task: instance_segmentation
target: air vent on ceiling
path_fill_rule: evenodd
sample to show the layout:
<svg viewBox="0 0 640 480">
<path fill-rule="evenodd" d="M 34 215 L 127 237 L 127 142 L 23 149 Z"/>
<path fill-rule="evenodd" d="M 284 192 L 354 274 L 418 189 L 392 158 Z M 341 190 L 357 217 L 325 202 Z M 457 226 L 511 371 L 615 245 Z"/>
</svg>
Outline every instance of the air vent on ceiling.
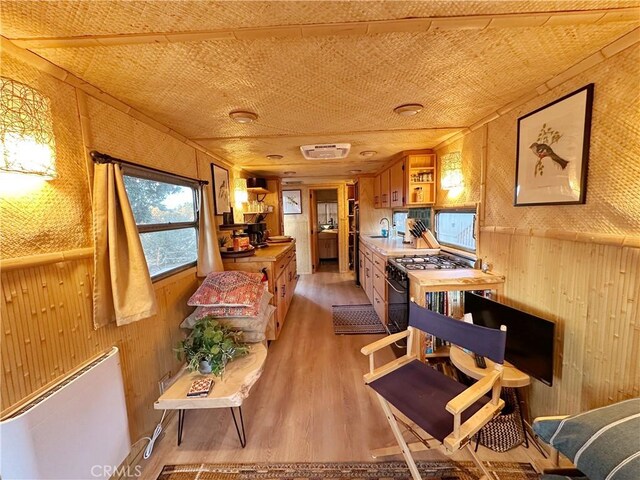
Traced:
<svg viewBox="0 0 640 480">
<path fill-rule="evenodd" d="M 346 157 L 350 150 L 351 145 L 348 143 L 340 143 L 336 144 L 329 144 L 307 145 L 300 146 L 300 149 L 305 159 L 314 160 L 341 159 Z"/>
</svg>

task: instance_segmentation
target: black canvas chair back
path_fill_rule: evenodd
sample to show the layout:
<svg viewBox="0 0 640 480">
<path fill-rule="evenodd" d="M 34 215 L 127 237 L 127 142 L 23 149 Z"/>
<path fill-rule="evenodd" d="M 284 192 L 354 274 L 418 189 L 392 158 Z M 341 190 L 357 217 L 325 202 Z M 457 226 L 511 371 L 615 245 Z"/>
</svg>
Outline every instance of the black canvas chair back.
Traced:
<svg viewBox="0 0 640 480">
<path fill-rule="evenodd" d="M 419 306 L 411 301 L 410 306 L 409 325 L 418 329 L 471 351 L 478 355 L 488 358 L 499 364 L 503 364 L 504 360 L 506 340 L 506 331 L 484 327 L 457 320 Z"/>
</svg>

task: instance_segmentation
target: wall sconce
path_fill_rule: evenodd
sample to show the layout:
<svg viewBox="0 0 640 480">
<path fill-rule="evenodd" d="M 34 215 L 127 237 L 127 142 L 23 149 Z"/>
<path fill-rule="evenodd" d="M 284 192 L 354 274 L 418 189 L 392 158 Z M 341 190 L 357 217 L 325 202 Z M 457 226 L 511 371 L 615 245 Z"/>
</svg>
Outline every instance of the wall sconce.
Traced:
<svg viewBox="0 0 640 480">
<path fill-rule="evenodd" d="M 48 98 L 29 86 L 5 77 L 0 77 L 0 176 L 4 177 L 11 176 L 12 180 L 5 178 L 7 184 L 19 178 L 15 175 L 20 175 L 22 181 L 24 175 L 32 176 L 45 180 L 51 180 L 57 176 L 55 167 L 56 155 L 56 150 L 50 102 Z"/>
<path fill-rule="evenodd" d="M 248 195 L 247 184 L 246 179 L 242 178 L 236 178 L 234 181 L 234 201 L 237 209 L 242 210 L 243 204 L 248 202 Z"/>
<path fill-rule="evenodd" d="M 462 170 L 462 159 L 461 152 L 453 152 L 448 154 L 443 155 L 441 162 L 441 188 L 446 190 L 461 189 L 464 187 L 464 178 Z"/>
</svg>

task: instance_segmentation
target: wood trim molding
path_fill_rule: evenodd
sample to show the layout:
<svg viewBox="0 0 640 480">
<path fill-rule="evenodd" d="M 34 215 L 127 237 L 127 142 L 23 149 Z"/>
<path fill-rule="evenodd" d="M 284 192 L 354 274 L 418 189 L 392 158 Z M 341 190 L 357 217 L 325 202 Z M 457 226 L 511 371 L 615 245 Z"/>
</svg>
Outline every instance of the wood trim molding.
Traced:
<svg viewBox="0 0 640 480">
<path fill-rule="evenodd" d="M 434 147 L 434 151 L 440 149 L 462 138 L 468 134 L 478 129 L 504 115 L 527 102 L 534 99 L 583 72 L 594 67 L 600 63 L 613 56 L 630 47 L 640 43 L 640 28 L 637 28 L 622 36 L 593 54 L 558 74 L 539 86 L 534 90 L 517 99 L 478 121 L 469 127 L 464 129 L 450 137 Z"/>
<path fill-rule="evenodd" d="M 543 229 L 525 228 L 494 226 L 483 226 L 480 230 L 484 233 L 495 233 L 507 235 L 520 235 L 554 239 L 585 243 L 633 248 L 640 248 L 640 236 L 626 235 L 602 234 L 583 232 L 575 232 L 556 229 Z"/>
<path fill-rule="evenodd" d="M 50 253 L 5 259 L 0 259 L 0 270 L 11 270 L 35 267 L 54 263 L 65 262 L 89 258 L 93 258 L 94 247 L 87 247 L 67 251 Z"/>
<path fill-rule="evenodd" d="M 250 41 L 267 38 L 304 38 L 341 35 L 371 35 L 401 32 L 436 32 L 440 30 L 481 30 L 495 28 L 532 27 L 584 24 L 599 24 L 624 21 L 637 21 L 640 14 L 640 9 L 636 7 L 614 9 L 599 9 L 576 11 L 535 12 L 448 16 L 439 16 L 416 18 L 407 18 L 362 22 L 352 22 L 309 24 L 302 24 L 184 32 L 163 32 L 55 37 L 34 37 L 13 39 L 15 44 L 23 48 L 64 48 L 110 46 L 156 43 L 160 44 L 205 41 Z"/>
<path fill-rule="evenodd" d="M 14 41 L 0 35 L 0 50 L 15 57 L 31 66 L 60 80 L 104 103 L 159 131 L 175 138 L 187 145 L 209 156 L 216 162 L 227 168 L 242 168 L 220 157 L 206 148 L 174 130 L 133 108 L 69 72 L 34 53 L 19 46 Z"/>
</svg>

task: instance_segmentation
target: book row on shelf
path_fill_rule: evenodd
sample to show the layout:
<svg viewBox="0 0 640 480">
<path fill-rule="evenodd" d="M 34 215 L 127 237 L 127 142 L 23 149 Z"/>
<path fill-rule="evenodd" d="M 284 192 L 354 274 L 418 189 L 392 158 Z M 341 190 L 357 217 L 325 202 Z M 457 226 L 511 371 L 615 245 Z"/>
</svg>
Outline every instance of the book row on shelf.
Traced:
<svg viewBox="0 0 640 480">
<path fill-rule="evenodd" d="M 425 304 L 426 308 L 435 312 L 461 320 L 464 315 L 464 291 L 437 291 L 435 292 L 427 292 L 425 295 Z M 425 354 L 430 355 L 434 354 L 437 350 L 451 345 L 445 341 L 430 334 L 425 334 Z M 492 290 L 478 290 L 471 292 L 490 299 L 492 295 Z"/>
</svg>

